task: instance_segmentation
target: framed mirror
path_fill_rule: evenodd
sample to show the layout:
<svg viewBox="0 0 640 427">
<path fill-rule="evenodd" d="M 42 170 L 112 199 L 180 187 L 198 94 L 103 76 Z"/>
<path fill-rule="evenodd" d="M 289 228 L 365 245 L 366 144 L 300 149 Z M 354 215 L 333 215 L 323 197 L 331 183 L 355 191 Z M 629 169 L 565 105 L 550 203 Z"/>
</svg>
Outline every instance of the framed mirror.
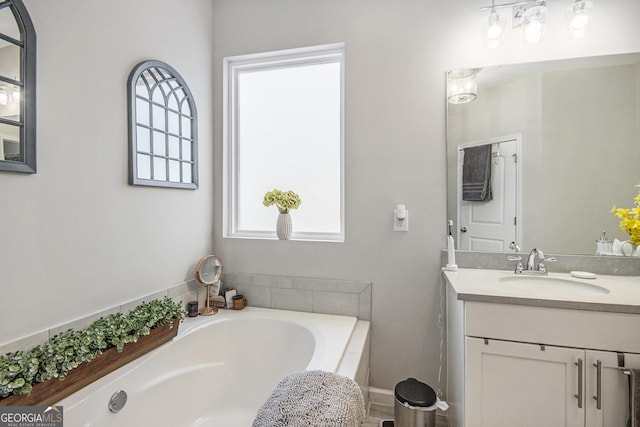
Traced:
<svg viewBox="0 0 640 427">
<path fill-rule="evenodd" d="M 619 230 L 619 220 L 611 212 L 613 205 L 631 208 L 638 189 L 634 186 L 640 183 L 640 55 L 635 53 L 522 64 L 495 66 L 476 70 L 477 98 L 469 103 L 447 104 L 448 217 L 456 222 L 455 235 L 458 249 L 481 251 L 513 251 L 517 246 L 508 247 L 513 240 L 525 252 L 537 246 L 549 253 L 591 255 L 596 253 L 596 241 L 604 230 L 610 239 L 628 240 L 629 235 Z M 467 147 L 490 145 L 491 198 L 484 201 L 464 201 L 462 197 L 464 153 Z"/>
<path fill-rule="evenodd" d="M 21 0 L 7 0 L 0 3 L 0 171 L 36 173 L 36 49 L 36 35 L 34 27 L 27 10 Z"/>
<path fill-rule="evenodd" d="M 197 112 L 193 97 L 186 83 L 177 71 L 167 64 L 159 61 L 146 61 L 137 65 L 130 74 L 128 83 L 129 133 L 129 184 L 136 185 L 190 189 L 198 189 L 197 134 Z"/>
</svg>

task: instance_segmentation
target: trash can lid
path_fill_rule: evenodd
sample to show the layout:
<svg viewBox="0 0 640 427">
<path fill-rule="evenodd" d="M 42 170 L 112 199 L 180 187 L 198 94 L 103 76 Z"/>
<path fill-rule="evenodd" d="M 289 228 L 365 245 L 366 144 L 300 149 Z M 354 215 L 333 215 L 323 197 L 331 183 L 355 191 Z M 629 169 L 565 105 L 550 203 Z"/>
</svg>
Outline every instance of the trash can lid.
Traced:
<svg viewBox="0 0 640 427">
<path fill-rule="evenodd" d="M 435 391 L 428 385 L 413 378 L 408 378 L 408 379 L 397 384 L 395 388 L 395 396 L 398 401 L 403 404 L 407 403 L 408 405 L 416 407 L 431 407 L 436 403 L 437 399 Z"/>
</svg>

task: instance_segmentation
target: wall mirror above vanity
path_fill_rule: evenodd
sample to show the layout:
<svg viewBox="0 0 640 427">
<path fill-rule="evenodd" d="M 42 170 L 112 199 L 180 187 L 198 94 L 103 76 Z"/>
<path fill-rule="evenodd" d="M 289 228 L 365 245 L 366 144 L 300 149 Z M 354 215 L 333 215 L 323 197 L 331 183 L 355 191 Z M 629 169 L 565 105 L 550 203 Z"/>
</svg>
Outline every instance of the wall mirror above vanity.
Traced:
<svg viewBox="0 0 640 427">
<path fill-rule="evenodd" d="M 496 252 L 512 252 L 516 246 L 508 247 L 513 240 L 525 251 L 537 246 L 550 253 L 563 254 L 595 255 L 597 240 L 605 230 L 609 239 L 629 240 L 629 235 L 618 230 L 620 221 L 610 212 L 613 206 L 631 208 L 640 183 L 640 53 L 633 53 L 542 62 L 495 66 L 471 69 L 476 81 L 465 87 L 477 96 L 461 97 L 472 101 L 463 103 L 447 103 L 448 217 L 456 222 L 454 229 L 457 248 L 464 250 Z M 480 176 L 492 187 L 483 200 L 468 200 L 469 189 L 482 188 Z M 467 149 L 479 146 L 491 147 L 480 154 Z M 487 176 L 485 166 L 489 162 L 492 172 Z M 463 174 L 464 156 L 469 164 Z"/>
</svg>

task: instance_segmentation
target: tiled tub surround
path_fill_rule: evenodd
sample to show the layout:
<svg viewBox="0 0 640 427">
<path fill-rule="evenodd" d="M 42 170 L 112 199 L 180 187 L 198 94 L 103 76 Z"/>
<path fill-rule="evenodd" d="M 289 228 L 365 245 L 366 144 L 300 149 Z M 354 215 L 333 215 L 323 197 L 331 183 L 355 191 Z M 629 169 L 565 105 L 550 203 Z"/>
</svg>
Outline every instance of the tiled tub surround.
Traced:
<svg viewBox="0 0 640 427">
<path fill-rule="evenodd" d="M 327 314 L 336 314 L 356 317 L 362 320 L 371 320 L 371 283 L 368 282 L 261 275 L 253 274 L 225 273 L 223 277 L 224 286 L 236 289 L 246 297 L 250 306 Z M 78 330 L 88 327 L 91 323 L 103 316 L 117 312 L 125 313 L 143 302 L 168 296 L 175 301 L 182 302 L 185 309 L 188 301 L 198 300 L 201 307 L 205 302 L 206 288 L 199 286 L 193 279 L 165 289 L 83 317 L 63 324 L 56 325 L 50 328 L 15 341 L 0 344 L 0 355 L 8 352 L 28 349 L 47 342 L 51 337 L 70 328 Z"/>
<path fill-rule="evenodd" d="M 363 320 L 371 320 L 371 306 L 372 284 L 368 282 L 330 279 L 321 279 L 225 272 L 222 279 L 224 287 L 236 290 L 246 298 L 250 306 L 317 313 L 353 316 Z"/>
</svg>

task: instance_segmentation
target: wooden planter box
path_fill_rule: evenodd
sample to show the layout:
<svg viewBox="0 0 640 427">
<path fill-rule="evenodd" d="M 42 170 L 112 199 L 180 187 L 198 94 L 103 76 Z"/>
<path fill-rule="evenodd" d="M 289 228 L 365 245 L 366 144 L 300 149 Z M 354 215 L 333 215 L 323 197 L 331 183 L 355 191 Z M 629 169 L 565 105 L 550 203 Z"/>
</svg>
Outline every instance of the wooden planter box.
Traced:
<svg viewBox="0 0 640 427">
<path fill-rule="evenodd" d="M 172 329 L 169 324 L 152 329 L 149 335 L 139 337 L 138 342 L 125 344 L 123 351 L 120 354 L 115 346 L 105 350 L 93 360 L 83 363 L 74 369 L 70 370 L 64 380 L 53 378 L 41 383 L 34 384 L 31 393 L 27 395 L 13 395 L 0 399 L 0 406 L 50 406 L 100 378 L 167 342 L 177 335 L 179 319 L 174 319 Z"/>
</svg>

